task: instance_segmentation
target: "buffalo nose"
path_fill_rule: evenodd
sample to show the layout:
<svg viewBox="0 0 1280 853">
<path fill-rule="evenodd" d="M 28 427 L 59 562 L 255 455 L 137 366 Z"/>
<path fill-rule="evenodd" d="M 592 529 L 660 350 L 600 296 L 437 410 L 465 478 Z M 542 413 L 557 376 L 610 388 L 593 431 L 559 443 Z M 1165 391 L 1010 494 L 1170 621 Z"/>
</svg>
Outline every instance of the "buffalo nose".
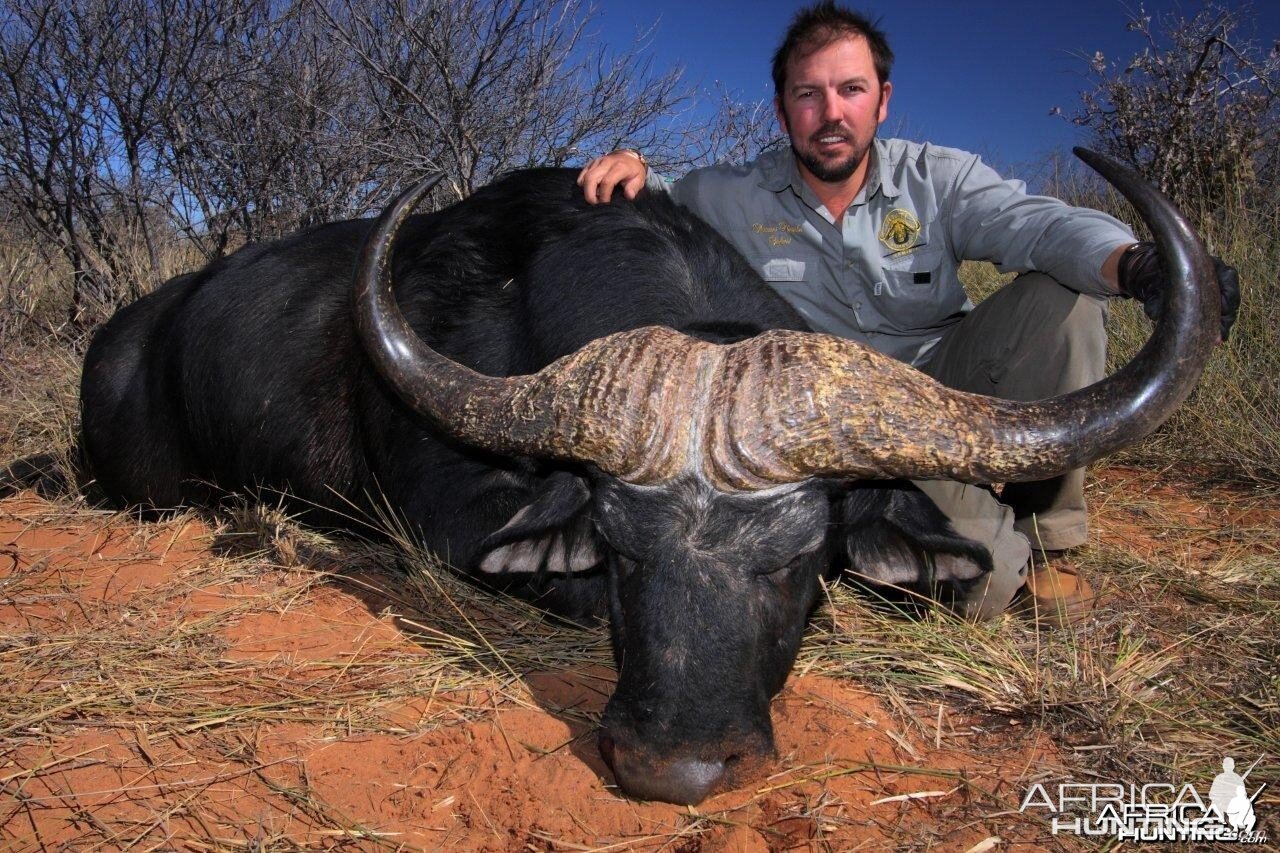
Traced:
<svg viewBox="0 0 1280 853">
<path fill-rule="evenodd" d="M 694 757 L 685 757 L 663 760 L 647 760 L 635 751 L 622 747 L 609 734 L 600 734 L 599 747 L 602 756 L 613 772 L 620 788 L 630 797 L 646 800 L 655 800 L 685 805 L 696 805 L 716 791 L 725 775 L 727 765 L 731 765 L 737 760 L 735 755 L 722 760 L 706 760 Z"/>
</svg>

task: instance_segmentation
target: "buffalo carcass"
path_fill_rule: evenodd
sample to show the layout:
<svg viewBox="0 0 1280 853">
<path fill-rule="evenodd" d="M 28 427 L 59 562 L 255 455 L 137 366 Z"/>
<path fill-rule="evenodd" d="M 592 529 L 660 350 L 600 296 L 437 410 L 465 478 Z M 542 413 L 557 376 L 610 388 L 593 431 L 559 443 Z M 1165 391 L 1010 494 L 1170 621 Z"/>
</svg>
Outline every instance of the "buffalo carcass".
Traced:
<svg viewBox="0 0 1280 853">
<path fill-rule="evenodd" d="M 693 804 L 753 772 L 773 751 L 768 705 L 791 667 L 821 579 L 852 563 L 862 576 L 893 583 L 970 582 L 990 566 L 986 552 L 955 534 L 929 500 L 898 478 L 945 477 L 979 483 L 1041 478 L 1089 461 L 1151 431 L 1191 390 L 1216 335 L 1211 267 L 1198 242 L 1168 203 L 1120 167 L 1101 161 L 1100 170 L 1134 201 L 1157 235 L 1175 279 L 1168 310 L 1151 342 L 1125 370 L 1084 391 L 1038 403 L 1007 402 L 948 391 L 914 370 L 845 340 L 802 332 L 802 322 L 729 245 L 693 216 L 657 194 L 595 208 L 584 204 L 568 171 L 536 170 L 511 175 L 438 214 L 409 216 L 429 184 L 409 190 L 378 219 L 323 226 L 272 244 L 251 247 L 165 285 L 117 314 L 97 336 L 86 358 L 82 392 L 84 455 L 103 489 L 119 503 L 157 507 L 214 500 L 223 490 L 288 492 L 300 509 L 329 508 L 338 521 L 358 507 L 390 506 L 435 550 L 466 571 L 571 618 L 608 618 L 620 676 L 601 723 L 600 748 L 624 792 L 639 797 Z"/>
</svg>

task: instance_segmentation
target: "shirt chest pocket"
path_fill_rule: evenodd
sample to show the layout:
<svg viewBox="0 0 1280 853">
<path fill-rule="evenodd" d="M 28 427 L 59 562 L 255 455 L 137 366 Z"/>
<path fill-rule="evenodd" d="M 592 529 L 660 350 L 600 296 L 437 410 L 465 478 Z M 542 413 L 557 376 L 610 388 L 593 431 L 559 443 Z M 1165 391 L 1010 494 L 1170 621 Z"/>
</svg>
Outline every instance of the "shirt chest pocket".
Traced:
<svg viewBox="0 0 1280 853">
<path fill-rule="evenodd" d="M 906 253 L 883 256 L 880 261 L 880 279 L 872 287 L 872 298 L 881 314 L 892 328 L 903 331 L 929 329 L 942 325 L 943 321 L 966 309 L 966 297 L 955 276 L 943 246 L 924 246 Z"/>
</svg>

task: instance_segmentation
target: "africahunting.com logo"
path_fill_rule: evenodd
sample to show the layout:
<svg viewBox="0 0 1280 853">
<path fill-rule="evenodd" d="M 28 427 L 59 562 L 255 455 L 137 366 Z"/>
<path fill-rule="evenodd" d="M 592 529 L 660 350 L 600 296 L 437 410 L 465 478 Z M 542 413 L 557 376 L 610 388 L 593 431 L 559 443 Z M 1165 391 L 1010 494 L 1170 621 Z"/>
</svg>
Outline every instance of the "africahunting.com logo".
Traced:
<svg viewBox="0 0 1280 853">
<path fill-rule="evenodd" d="M 1261 760 L 1257 760 L 1241 775 L 1236 773 L 1233 757 L 1222 759 L 1222 771 L 1212 780 L 1205 798 L 1189 782 L 1180 788 L 1164 782 L 1140 785 L 1115 783 L 1079 783 L 1035 784 L 1024 797 L 1020 811 L 1040 814 L 1051 821 L 1053 834 L 1066 833 L 1091 837 L 1112 837 L 1120 841 L 1157 842 L 1236 842 L 1250 844 L 1266 844 L 1266 834 L 1254 831 L 1257 819 L 1252 806 L 1267 785 L 1261 784 L 1250 796 L 1245 780 Z"/>
</svg>

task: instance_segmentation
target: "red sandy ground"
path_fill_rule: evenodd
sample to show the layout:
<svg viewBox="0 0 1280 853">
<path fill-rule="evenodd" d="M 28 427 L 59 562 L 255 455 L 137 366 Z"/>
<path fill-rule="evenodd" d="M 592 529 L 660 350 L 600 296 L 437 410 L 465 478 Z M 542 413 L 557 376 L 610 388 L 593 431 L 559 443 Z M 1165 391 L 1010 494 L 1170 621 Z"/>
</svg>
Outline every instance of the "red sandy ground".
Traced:
<svg viewBox="0 0 1280 853">
<path fill-rule="evenodd" d="M 1016 812 L 1023 791 L 1058 757 L 1044 737 L 1007 721 L 975 717 L 947 708 L 889 704 L 846 680 L 795 673 L 772 707 L 778 748 L 777 774 L 689 809 L 621 798 L 597 753 L 591 724 L 612 690 L 613 672 L 599 665 L 585 670 L 523 673 L 518 682 L 403 699 L 380 708 L 377 730 L 350 731 L 341 719 L 308 713 L 306 702 L 269 722 L 200 718 L 185 726 L 156 721 L 139 695 L 135 714 L 109 718 L 76 714 L 77 697 L 113 689 L 111 684 L 79 684 L 41 720 L 0 720 L 0 836 L 13 849 L 127 844 L 204 849 L 265 844 L 489 850 L 657 847 L 679 850 L 879 849 L 889 846 L 954 850 L 1057 846 L 1062 840 Z M 322 691 L 321 668 L 357 671 L 364 664 L 433 653 L 400 629 L 375 601 L 332 582 L 295 585 L 302 571 L 281 569 L 231 578 L 203 578 L 197 568 L 211 560 L 209 528 L 190 517 L 142 526 L 114 517 L 79 526 L 29 523 L 41 510 L 39 498 L 23 495 L 0 502 L 0 641 L 16 637 L 73 637 L 87 626 L 135 630 L 143 607 L 152 621 L 218 625 L 219 664 L 257 684 L 282 672 L 280 701 L 291 702 L 311 677 Z M 1141 549 L 1134 530 L 1108 524 L 1101 534 Z M 26 594 L 6 597 L 4 582 L 21 576 Z M 1197 503 L 1177 510 L 1183 519 L 1206 509 Z M 1107 474 L 1113 486 L 1127 487 L 1124 471 Z M 1163 494 L 1160 501 L 1189 502 L 1180 494 Z M 31 595 L 33 577 L 49 595 Z"/>
</svg>

